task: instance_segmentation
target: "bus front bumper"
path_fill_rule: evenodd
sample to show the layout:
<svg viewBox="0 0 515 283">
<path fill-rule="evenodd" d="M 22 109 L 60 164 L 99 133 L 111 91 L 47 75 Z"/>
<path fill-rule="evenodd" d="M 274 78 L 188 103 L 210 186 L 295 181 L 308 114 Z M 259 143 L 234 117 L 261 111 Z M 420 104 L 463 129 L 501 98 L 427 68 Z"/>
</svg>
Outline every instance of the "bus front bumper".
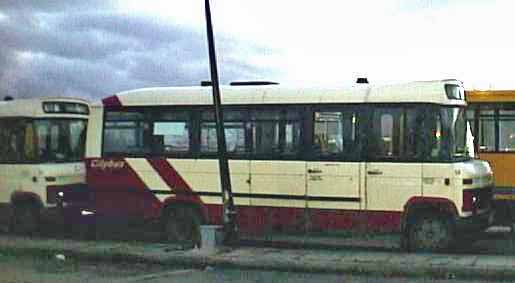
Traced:
<svg viewBox="0 0 515 283">
<path fill-rule="evenodd" d="M 465 217 L 458 217 L 455 222 L 456 226 L 457 233 L 470 232 L 480 232 L 485 230 L 493 224 L 494 216 L 493 210 L 488 210 L 488 211 Z"/>
</svg>

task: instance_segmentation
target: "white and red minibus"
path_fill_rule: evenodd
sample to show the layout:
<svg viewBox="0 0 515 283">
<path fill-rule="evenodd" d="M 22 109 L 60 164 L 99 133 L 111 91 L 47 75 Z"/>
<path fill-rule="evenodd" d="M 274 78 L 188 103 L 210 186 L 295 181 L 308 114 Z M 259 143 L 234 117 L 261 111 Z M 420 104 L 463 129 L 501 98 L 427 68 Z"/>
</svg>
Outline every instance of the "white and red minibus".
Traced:
<svg viewBox="0 0 515 283">
<path fill-rule="evenodd" d="M 320 231 L 358 229 L 372 231 L 403 232 L 405 242 L 411 249 L 435 250 L 448 247 L 460 231 L 486 228 L 490 218 L 490 202 L 493 183 L 492 173 L 488 163 L 471 158 L 471 135 L 464 113 L 466 104 L 462 84 L 454 79 L 380 86 L 364 86 L 345 88 L 288 88 L 275 85 L 251 85 L 225 86 L 221 88 L 230 172 L 241 234 L 261 234 L 273 231 Z M 95 195 L 96 213 L 160 221 L 168 238 L 172 240 L 198 240 L 200 224 L 220 224 L 222 220 L 222 200 L 217 155 L 217 144 L 211 88 L 198 86 L 137 89 L 120 93 L 106 98 L 91 107 L 87 144 L 87 180 Z"/>
</svg>

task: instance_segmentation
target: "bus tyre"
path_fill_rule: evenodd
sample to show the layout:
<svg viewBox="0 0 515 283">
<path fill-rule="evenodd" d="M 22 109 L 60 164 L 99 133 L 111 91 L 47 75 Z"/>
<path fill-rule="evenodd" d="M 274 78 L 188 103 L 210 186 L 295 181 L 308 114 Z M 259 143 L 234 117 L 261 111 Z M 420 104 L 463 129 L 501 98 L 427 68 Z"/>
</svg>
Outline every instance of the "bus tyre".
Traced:
<svg viewBox="0 0 515 283">
<path fill-rule="evenodd" d="M 14 205 L 13 215 L 11 223 L 11 230 L 16 234 L 30 234 L 34 233 L 38 230 L 39 226 L 39 215 L 37 207 L 35 205 L 28 203 L 21 203 Z"/>
<path fill-rule="evenodd" d="M 414 217 L 412 222 L 408 228 L 408 243 L 410 251 L 422 251 L 429 252 L 442 251 L 449 248 L 454 239 L 454 232 L 453 226 L 450 220 L 447 216 L 440 214 L 423 213 Z"/>
<path fill-rule="evenodd" d="M 171 243 L 186 244 L 195 246 L 200 244 L 200 226 L 201 222 L 198 213 L 193 208 L 180 206 L 169 209 L 165 219 L 164 225 L 165 239 Z"/>
</svg>

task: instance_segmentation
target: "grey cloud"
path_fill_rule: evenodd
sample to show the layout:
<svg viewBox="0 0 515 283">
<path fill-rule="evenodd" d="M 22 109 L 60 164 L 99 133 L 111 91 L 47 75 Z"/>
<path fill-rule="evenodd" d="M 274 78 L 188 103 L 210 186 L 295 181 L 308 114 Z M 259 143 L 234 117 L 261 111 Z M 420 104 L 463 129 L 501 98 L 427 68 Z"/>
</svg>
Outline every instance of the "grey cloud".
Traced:
<svg viewBox="0 0 515 283">
<path fill-rule="evenodd" d="M 58 11 L 69 10 L 84 11 L 84 9 L 100 9 L 112 7 L 114 1 L 106 0 L 39 0 L 2 0 L 0 3 L 0 10 L 8 11 L 11 10 L 23 10 L 41 12 L 53 12 Z"/>
<path fill-rule="evenodd" d="M 8 18 L 0 21 L 0 37 L 4 46 L 0 51 L 0 92 L 16 96 L 65 95 L 99 98 L 119 91 L 133 88 L 175 85 L 196 85 L 202 80 L 209 79 L 209 72 L 204 31 L 161 22 L 151 18 L 117 13 L 110 11 L 97 12 L 93 9 L 79 13 L 69 12 L 75 6 L 62 3 L 56 6 L 38 5 L 35 0 L 16 8 L 6 9 Z M 246 62 L 247 58 L 268 49 L 222 36 L 217 36 L 217 47 L 219 58 L 221 79 L 223 83 L 235 80 L 261 78 L 263 74 L 274 75 L 273 71 L 254 67 Z M 20 58 L 21 51 L 29 54 L 28 58 Z M 34 12 L 41 10 L 47 11 L 43 13 Z M 0 9 L 6 5 L 3 1 Z"/>
</svg>

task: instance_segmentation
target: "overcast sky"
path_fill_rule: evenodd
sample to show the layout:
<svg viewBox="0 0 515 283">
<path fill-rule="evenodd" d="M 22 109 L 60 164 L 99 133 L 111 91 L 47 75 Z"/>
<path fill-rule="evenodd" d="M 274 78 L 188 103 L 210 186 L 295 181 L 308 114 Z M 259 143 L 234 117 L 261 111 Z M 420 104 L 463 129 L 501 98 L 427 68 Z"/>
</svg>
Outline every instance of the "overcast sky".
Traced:
<svg viewBox="0 0 515 283">
<path fill-rule="evenodd" d="M 462 80 L 468 88 L 515 88 L 515 80 L 511 68 L 515 66 L 515 39 L 512 30 L 515 26 L 514 5 L 511 0 L 488 1 L 472 0 L 366 0 L 354 1 L 328 0 L 312 1 L 290 0 L 212 0 L 213 16 L 221 80 L 224 84 L 236 80 L 272 80 L 291 85 L 349 85 L 359 76 L 367 76 L 371 82 L 378 83 L 455 78 Z M 99 98 L 124 90 L 141 87 L 183 85 L 198 85 L 201 80 L 209 79 L 203 0 L 23 0 L 1 0 L 0 5 L 0 95 L 23 97 L 46 95 L 68 95 L 89 98 Z"/>
</svg>

